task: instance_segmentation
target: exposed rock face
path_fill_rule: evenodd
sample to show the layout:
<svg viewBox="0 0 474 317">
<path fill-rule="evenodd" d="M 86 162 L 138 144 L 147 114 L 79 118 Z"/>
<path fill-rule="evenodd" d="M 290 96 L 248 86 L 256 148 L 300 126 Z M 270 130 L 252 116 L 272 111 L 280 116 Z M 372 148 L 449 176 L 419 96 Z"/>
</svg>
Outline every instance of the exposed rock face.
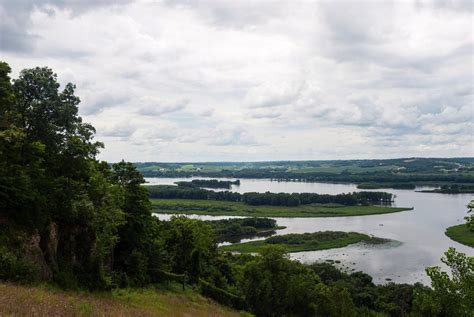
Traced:
<svg viewBox="0 0 474 317">
<path fill-rule="evenodd" d="M 40 246 L 41 238 L 40 233 L 35 233 L 25 240 L 23 247 L 24 251 L 24 258 L 28 261 L 33 263 L 39 268 L 39 272 L 41 276 L 41 279 L 46 280 L 50 280 L 54 274 L 45 259 L 43 252 Z"/>
<path fill-rule="evenodd" d="M 50 223 L 47 228 L 41 239 L 40 243 L 42 251 L 43 252 L 45 261 L 47 262 L 52 271 L 57 271 L 57 260 L 58 238 L 58 229 L 56 223 Z"/>
<path fill-rule="evenodd" d="M 24 255 L 24 259 L 34 264 L 39 268 L 40 278 L 43 280 L 50 280 L 53 276 L 53 272 L 57 270 L 57 249 L 58 245 L 57 226 L 55 223 L 51 223 L 42 235 L 37 231 L 25 239 L 23 245 Z"/>
</svg>

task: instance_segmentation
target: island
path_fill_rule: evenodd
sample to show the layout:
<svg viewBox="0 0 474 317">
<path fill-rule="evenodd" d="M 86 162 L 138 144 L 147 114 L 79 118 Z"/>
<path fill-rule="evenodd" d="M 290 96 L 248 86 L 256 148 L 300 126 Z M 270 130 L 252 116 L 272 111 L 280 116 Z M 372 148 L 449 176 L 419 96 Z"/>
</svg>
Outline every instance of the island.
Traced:
<svg viewBox="0 0 474 317">
<path fill-rule="evenodd" d="M 191 181 L 183 181 L 175 182 L 175 184 L 181 187 L 200 188 L 205 188 L 226 189 L 230 189 L 232 185 L 240 185 L 240 180 L 230 181 L 225 181 L 214 179 L 206 180 L 208 179 L 195 179 Z"/>
<path fill-rule="evenodd" d="M 178 214 L 212 215 L 217 216 L 234 216 L 257 217 L 336 217 L 372 215 L 399 212 L 414 209 L 412 208 L 404 208 L 372 205 L 366 206 L 362 206 L 356 205 L 352 206 L 348 206 L 337 204 L 313 204 L 294 206 L 280 206 L 258 205 L 259 206 L 248 205 L 242 202 L 203 200 L 181 199 L 151 199 L 154 214 L 155 213 Z"/>
<path fill-rule="evenodd" d="M 469 247 L 474 247 L 474 231 L 471 231 L 466 224 L 461 224 L 453 226 L 447 228 L 445 234 L 451 239 L 464 245 L 471 246 Z"/>
<path fill-rule="evenodd" d="M 296 252 L 313 251 L 344 247 L 356 243 L 363 242 L 375 244 L 379 244 L 388 242 L 392 240 L 373 237 L 365 234 L 354 232 L 330 231 L 318 231 L 318 232 L 298 234 L 290 234 L 275 236 L 262 240 L 240 243 L 221 247 L 222 250 L 243 253 L 257 253 L 261 252 L 263 248 L 273 245 L 274 246 L 281 246 L 285 248 L 287 252 Z"/>
<path fill-rule="evenodd" d="M 416 185 L 412 183 L 362 183 L 357 185 L 358 190 L 359 189 L 406 189 L 411 190 L 416 188 Z"/>
<path fill-rule="evenodd" d="M 235 218 L 203 221 L 204 223 L 210 225 L 214 231 L 216 236 L 217 242 L 230 242 L 234 243 L 239 242 L 243 239 L 247 238 L 262 237 L 267 237 L 276 233 L 276 230 L 286 229 L 286 227 L 277 225 L 277 221 L 269 218 L 258 218 L 254 217 L 252 218 Z"/>
<path fill-rule="evenodd" d="M 437 188 L 430 190 L 422 190 L 418 192 L 431 193 L 435 193 L 452 194 L 473 193 L 474 193 L 474 185 L 465 185 L 453 184 L 451 185 L 444 185 L 438 188 Z"/>
</svg>

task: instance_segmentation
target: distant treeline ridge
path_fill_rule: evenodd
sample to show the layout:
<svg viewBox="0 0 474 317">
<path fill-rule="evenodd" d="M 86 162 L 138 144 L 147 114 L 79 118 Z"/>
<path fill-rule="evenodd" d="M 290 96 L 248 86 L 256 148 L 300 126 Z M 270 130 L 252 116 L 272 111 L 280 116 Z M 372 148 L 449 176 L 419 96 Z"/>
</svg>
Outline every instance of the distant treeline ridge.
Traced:
<svg viewBox="0 0 474 317">
<path fill-rule="evenodd" d="M 420 182 L 441 183 L 445 182 L 454 183 L 474 183 L 474 177 L 467 175 L 410 175 L 396 174 L 389 172 L 376 172 L 360 174 L 343 173 L 337 174 L 325 172 L 303 173 L 273 170 L 249 169 L 234 171 L 226 170 L 202 173 L 190 171 L 144 171 L 142 172 L 145 177 L 189 177 L 202 176 L 218 178 L 246 178 L 267 179 L 285 181 L 320 182 L 363 183 L 407 183 Z"/>
<path fill-rule="evenodd" d="M 230 189 L 232 184 L 233 185 L 240 185 L 240 180 L 230 181 L 223 181 L 215 179 L 206 180 L 200 179 L 195 179 L 191 181 L 183 181 L 175 182 L 175 184 L 181 187 L 195 187 L 200 188 L 198 187 L 209 188 L 221 188 Z"/>
</svg>

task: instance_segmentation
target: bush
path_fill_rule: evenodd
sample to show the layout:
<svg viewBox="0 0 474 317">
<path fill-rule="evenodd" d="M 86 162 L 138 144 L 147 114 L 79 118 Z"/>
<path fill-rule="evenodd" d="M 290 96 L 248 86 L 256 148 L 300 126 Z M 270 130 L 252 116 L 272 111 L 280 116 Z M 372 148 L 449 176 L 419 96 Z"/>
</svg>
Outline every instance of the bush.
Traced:
<svg viewBox="0 0 474 317">
<path fill-rule="evenodd" d="M 30 282 L 36 281 L 39 275 L 39 268 L 31 263 L 24 260 L 20 259 L 12 253 L 3 248 L 0 248 L 0 278 L 1 280 L 21 282 L 25 283 Z"/>
<path fill-rule="evenodd" d="M 213 299 L 222 304 L 232 307 L 236 309 L 245 309 L 245 302 L 244 298 L 230 293 L 223 289 L 217 287 L 201 279 L 199 281 L 199 286 L 202 294 Z"/>
</svg>

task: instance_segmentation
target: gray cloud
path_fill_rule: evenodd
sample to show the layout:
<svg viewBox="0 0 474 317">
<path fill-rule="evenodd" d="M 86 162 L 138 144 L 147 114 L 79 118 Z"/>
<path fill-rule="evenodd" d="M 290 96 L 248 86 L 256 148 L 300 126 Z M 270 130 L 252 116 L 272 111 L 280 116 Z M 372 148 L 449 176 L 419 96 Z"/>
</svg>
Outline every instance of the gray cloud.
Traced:
<svg viewBox="0 0 474 317">
<path fill-rule="evenodd" d="M 97 8 L 115 6 L 126 4 L 129 0 L 88 0 L 84 1 L 66 0 L 0 0 L 0 51 L 29 52 L 35 47 L 35 43 L 40 36 L 36 34 L 31 28 L 31 15 L 34 10 L 43 11 L 50 15 L 55 14 L 51 7 L 68 10 L 74 15 L 78 15 Z"/>
<path fill-rule="evenodd" d="M 140 107 L 138 111 L 139 114 L 147 116 L 156 116 L 176 112 L 184 110 L 189 103 L 189 99 L 181 99 L 181 100 L 162 102 L 160 101 Z M 145 101 L 145 103 L 149 103 L 151 101 Z"/>
<path fill-rule="evenodd" d="M 10 63 L 15 73 L 26 67 L 48 65 L 57 72 L 61 83 L 71 81 L 77 84 L 77 93 L 82 99 L 80 114 L 98 128 L 98 138 L 104 137 L 106 148 L 101 155 L 104 159 L 155 160 L 216 160 L 309 159 L 429 155 L 434 156 L 473 155 L 473 38 L 471 1 L 308 1 L 296 3 L 289 1 L 176 1 L 154 2 L 130 1 L 0 1 L 0 49 L 5 60 Z"/>
</svg>

